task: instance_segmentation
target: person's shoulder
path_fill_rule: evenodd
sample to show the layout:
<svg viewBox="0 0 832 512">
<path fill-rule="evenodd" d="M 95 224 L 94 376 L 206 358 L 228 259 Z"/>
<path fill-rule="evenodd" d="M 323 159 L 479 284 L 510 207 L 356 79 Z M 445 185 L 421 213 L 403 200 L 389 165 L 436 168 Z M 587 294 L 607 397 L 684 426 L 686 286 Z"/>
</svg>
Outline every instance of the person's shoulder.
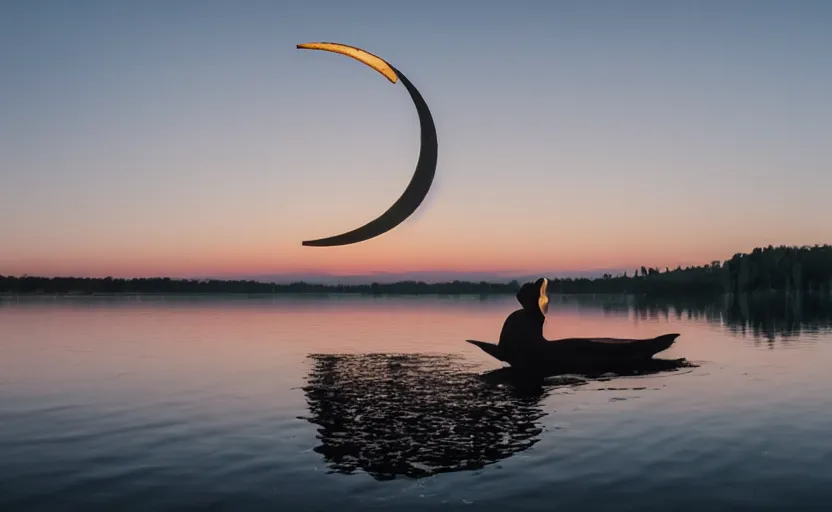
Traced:
<svg viewBox="0 0 832 512">
<path fill-rule="evenodd" d="M 512 312 L 509 316 L 510 317 L 526 316 L 525 315 L 526 313 L 524 309 L 520 308 Z"/>
<path fill-rule="evenodd" d="M 516 321 L 526 317 L 526 312 L 522 309 L 518 309 L 509 314 L 506 319 L 506 323 Z"/>
</svg>

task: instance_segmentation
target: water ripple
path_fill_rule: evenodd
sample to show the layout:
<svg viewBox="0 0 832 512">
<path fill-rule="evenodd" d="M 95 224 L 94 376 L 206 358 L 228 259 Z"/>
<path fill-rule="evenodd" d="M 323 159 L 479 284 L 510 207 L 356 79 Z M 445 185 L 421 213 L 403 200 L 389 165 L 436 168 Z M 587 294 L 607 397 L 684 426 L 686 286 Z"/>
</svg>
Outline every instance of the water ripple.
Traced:
<svg viewBox="0 0 832 512">
<path fill-rule="evenodd" d="M 362 470 L 380 481 L 401 476 L 421 478 L 447 472 L 479 469 L 528 449 L 537 443 L 543 430 L 541 419 L 546 415 L 540 403 L 553 388 L 586 383 L 585 378 L 564 376 L 550 379 L 546 387 L 527 389 L 506 384 L 510 371 L 499 370 L 480 375 L 470 371 L 475 366 L 453 356 L 369 354 L 330 355 L 310 355 L 314 363 L 305 390 L 310 414 L 301 418 L 318 425 L 320 445 L 313 450 L 323 456 L 331 471 L 349 474 Z M 656 366 L 665 370 L 679 365 L 656 362 Z"/>
</svg>

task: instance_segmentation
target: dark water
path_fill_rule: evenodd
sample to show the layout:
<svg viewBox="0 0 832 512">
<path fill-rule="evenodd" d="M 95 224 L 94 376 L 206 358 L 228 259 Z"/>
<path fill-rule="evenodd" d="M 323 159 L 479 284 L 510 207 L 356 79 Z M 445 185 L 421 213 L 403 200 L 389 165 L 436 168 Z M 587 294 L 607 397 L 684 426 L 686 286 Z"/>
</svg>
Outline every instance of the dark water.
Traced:
<svg viewBox="0 0 832 512">
<path fill-rule="evenodd" d="M 513 299 L 341 298 L 0 300 L 0 510 L 168 510 L 192 508 L 219 510 L 506 510 L 740 510 L 832 510 L 832 308 L 827 300 L 776 298 L 719 302 L 636 303 L 624 299 L 552 297 L 545 335 L 550 338 L 578 336 L 649 337 L 668 332 L 682 333 L 676 345 L 659 356 L 665 359 L 685 358 L 696 366 L 660 368 L 643 375 L 551 378 L 541 390 L 521 389 L 506 381 L 499 365 L 463 339 L 495 340 L 504 316 L 514 308 Z"/>
</svg>

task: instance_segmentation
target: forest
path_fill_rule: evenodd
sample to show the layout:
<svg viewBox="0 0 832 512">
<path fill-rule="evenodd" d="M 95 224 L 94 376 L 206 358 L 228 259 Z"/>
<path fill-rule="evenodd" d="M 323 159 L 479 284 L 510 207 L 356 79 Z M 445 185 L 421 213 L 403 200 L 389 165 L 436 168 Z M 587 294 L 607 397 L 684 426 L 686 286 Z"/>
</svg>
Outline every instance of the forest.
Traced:
<svg viewBox="0 0 832 512">
<path fill-rule="evenodd" d="M 724 262 L 715 261 L 699 266 L 678 267 L 674 269 L 644 266 L 618 275 L 606 274 L 597 278 L 550 278 L 549 294 L 623 294 L 659 296 L 741 294 L 771 292 L 832 294 L 832 245 L 799 246 L 787 246 L 756 248 L 749 253 L 739 253 Z M 383 295 L 401 294 L 412 295 L 473 295 L 514 294 L 522 282 L 498 283 L 458 281 L 440 283 L 430 283 L 410 281 L 356 285 L 327 285 L 301 282 L 282 284 L 246 280 L 178 279 L 168 277 L 123 279 L 110 277 L 96 278 L 66 277 L 0 276 L 0 294 L 100 295 L 125 294 L 314 294 L 347 293 Z"/>
</svg>

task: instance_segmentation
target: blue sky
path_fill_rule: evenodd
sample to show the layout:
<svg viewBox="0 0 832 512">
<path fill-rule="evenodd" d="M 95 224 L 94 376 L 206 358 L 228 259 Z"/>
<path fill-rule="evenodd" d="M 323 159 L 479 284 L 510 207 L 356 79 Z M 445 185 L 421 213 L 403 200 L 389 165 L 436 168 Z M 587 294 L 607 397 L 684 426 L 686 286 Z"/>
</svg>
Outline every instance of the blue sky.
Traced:
<svg viewBox="0 0 832 512">
<path fill-rule="evenodd" d="M 832 82 L 832 2 L 386 2 L 6 1 L 0 7 L 0 274 L 177 275 L 452 270 L 566 271 L 707 262 L 761 245 L 831 242 Z M 365 48 L 401 68 L 420 90 L 433 111 L 440 140 L 438 175 L 427 201 L 412 219 L 379 239 L 343 248 L 302 248 L 299 241 L 339 233 L 365 223 L 386 209 L 409 181 L 418 151 L 418 124 L 405 90 L 344 56 L 296 50 L 296 43 L 331 40 Z"/>
</svg>

